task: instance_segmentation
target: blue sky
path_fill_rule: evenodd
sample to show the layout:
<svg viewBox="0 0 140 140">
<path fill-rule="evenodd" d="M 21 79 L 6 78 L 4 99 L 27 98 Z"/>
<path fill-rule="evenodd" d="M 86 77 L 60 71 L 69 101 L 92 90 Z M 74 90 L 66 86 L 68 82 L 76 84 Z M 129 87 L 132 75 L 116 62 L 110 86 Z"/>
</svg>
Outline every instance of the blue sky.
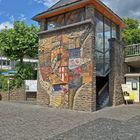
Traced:
<svg viewBox="0 0 140 140">
<path fill-rule="evenodd" d="M 0 30 L 4 28 L 6 25 L 8 28 L 12 28 L 13 25 L 12 24 L 14 20 L 23 21 L 24 21 L 29 25 L 33 24 L 37 25 L 38 24 L 30 19 L 36 14 L 45 10 L 59 0 L 0 0 Z M 135 4 L 133 1 L 134 0 L 127 0 L 127 8 L 126 5 L 126 0 L 101 0 L 109 7 L 120 16 L 123 17 L 130 17 L 140 19 L 140 0 L 135 0 Z M 121 2 L 121 6 L 120 4 Z"/>
<path fill-rule="evenodd" d="M 30 25 L 33 24 L 37 25 L 38 24 L 30 19 L 36 14 L 45 10 L 47 10 L 48 6 L 52 5 L 55 1 L 56 0 L 0 0 L 0 29 L 4 28 L 6 25 L 8 28 L 12 28 L 12 24 L 14 20 L 23 21 Z"/>
<path fill-rule="evenodd" d="M 8 22 L 13 22 L 13 20 L 24 20 L 28 23 L 30 24 L 31 22 L 30 18 L 37 12 L 38 12 L 44 9 L 45 11 L 45 9 L 44 5 L 36 3 L 37 2 L 33 2 L 33 0 L 14 0 L 14 3 L 13 0 L 2 0 L 0 4 L 0 15 L 1 13 L 0 20 L 1 22 L 10 21 Z"/>
</svg>

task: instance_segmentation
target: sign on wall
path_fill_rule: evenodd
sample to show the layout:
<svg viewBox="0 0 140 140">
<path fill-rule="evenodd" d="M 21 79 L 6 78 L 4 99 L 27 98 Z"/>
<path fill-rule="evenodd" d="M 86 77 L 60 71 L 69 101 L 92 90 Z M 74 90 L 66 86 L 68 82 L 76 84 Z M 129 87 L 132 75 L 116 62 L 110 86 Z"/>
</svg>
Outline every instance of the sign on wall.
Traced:
<svg viewBox="0 0 140 140">
<path fill-rule="evenodd" d="M 25 80 L 25 92 L 37 92 L 37 80 Z"/>
</svg>

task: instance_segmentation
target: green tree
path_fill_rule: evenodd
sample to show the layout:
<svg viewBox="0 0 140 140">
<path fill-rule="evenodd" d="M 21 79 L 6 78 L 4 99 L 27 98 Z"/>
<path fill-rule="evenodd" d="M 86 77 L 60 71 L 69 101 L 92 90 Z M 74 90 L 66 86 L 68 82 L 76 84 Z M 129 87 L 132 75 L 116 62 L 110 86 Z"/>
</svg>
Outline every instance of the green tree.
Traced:
<svg viewBox="0 0 140 140">
<path fill-rule="evenodd" d="M 20 60 L 21 64 L 23 61 L 23 59 L 25 56 L 32 57 L 32 58 L 37 56 L 38 48 L 38 40 L 37 35 L 38 29 L 34 26 L 28 26 L 23 22 L 14 22 L 14 28 L 12 29 L 5 29 L 1 31 L 0 32 L 0 46 L 3 54 L 12 60 Z"/>
<path fill-rule="evenodd" d="M 23 81 L 23 80 L 34 79 L 35 79 L 35 74 L 34 67 L 28 64 L 24 64 L 23 62 L 23 58 L 26 57 L 36 58 L 38 53 L 38 38 L 37 36 L 38 30 L 39 29 L 34 26 L 28 26 L 23 22 L 14 22 L 14 26 L 13 29 L 5 29 L 0 31 L 0 51 L 3 55 L 7 57 L 11 60 L 20 60 L 16 67 L 17 73 L 14 80 L 12 80 L 12 84 L 10 83 L 11 85 L 9 86 L 13 88 L 16 87 L 20 87 Z M 0 77 L 1 78 L 0 83 L 0 90 L 1 88 L 5 90 L 7 89 L 7 84 L 5 84 L 7 80 L 6 77 Z"/>
<path fill-rule="evenodd" d="M 139 21 L 134 19 L 127 18 L 123 19 L 123 20 L 127 26 L 127 28 L 122 31 L 122 39 L 126 45 L 128 45 L 140 43 L 140 34 Z"/>
<path fill-rule="evenodd" d="M 139 25 L 139 24 L 138 20 L 129 18 L 124 18 L 123 20 L 128 27 L 128 29 L 138 29 Z"/>
<path fill-rule="evenodd" d="M 33 66 L 32 66 L 29 64 L 23 64 L 25 63 L 22 64 L 20 63 L 16 65 L 16 68 L 17 72 L 16 76 L 23 80 L 27 80 L 34 79 L 35 75 L 35 72 Z"/>
</svg>

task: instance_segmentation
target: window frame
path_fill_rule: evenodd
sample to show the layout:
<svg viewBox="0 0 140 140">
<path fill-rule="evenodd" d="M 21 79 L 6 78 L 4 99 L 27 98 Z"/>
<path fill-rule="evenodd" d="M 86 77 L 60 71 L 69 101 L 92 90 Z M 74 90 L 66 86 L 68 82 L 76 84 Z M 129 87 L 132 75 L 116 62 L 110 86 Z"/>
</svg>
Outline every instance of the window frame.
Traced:
<svg viewBox="0 0 140 140">
<path fill-rule="evenodd" d="M 82 7 L 82 8 L 75 9 L 78 11 L 79 10 L 80 11 L 81 10 L 82 11 L 84 15 L 82 15 L 83 17 L 83 19 L 78 21 L 79 22 L 75 22 L 73 23 L 67 24 L 66 19 L 66 15 L 71 13 L 75 11 L 76 10 L 74 10 L 67 12 L 66 12 L 62 14 L 60 14 L 56 16 L 51 17 L 46 19 L 47 23 L 46 27 L 47 25 L 47 30 L 50 31 L 54 29 L 62 27 L 76 23 L 86 20 L 86 9 L 85 11 L 86 7 Z M 48 28 L 49 20 L 51 20 L 51 19 L 59 17 L 59 16 L 63 16 L 64 20 L 63 18 L 64 22 L 64 25 L 50 29 Z M 78 18 L 78 15 L 77 16 Z"/>
<path fill-rule="evenodd" d="M 119 31 L 118 32 L 119 28 L 118 25 L 117 25 L 108 18 L 102 14 L 102 13 L 95 9 L 95 19 L 101 20 L 103 22 L 103 47 L 102 51 L 97 48 L 96 49 L 96 53 L 99 54 L 97 53 L 102 53 L 103 57 L 103 65 L 102 63 L 103 69 L 103 73 L 101 72 L 100 71 L 98 72 L 103 74 L 101 74 L 102 76 L 106 75 L 107 72 L 106 67 L 106 54 L 109 53 L 110 57 L 109 55 L 110 60 L 108 61 L 109 63 L 108 70 L 110 70 L 111 66 L 111 49 L 112 47 L 110 43 L 108 50 L 107 48 L 106 50 L 105 41 L 105 26 L 107 25 L 111 27 L 110 28 L 110 38 L 114 37 L 113 36 L 113 32 L 112 28 L 113 30 L 113 24 L 116 30 L 116 33 L 115 34 L 117 39 L 119 39 L 120 34 L 119 36 L 118 34 L 120 33 L 118 33 Z M 103 17 L 100 19 L 99 15 L 100 15 Z M 104 21 L 108 21 L 109 23 L 109 25 L 107 24 L 108 23 Z M 96 62 L 96 66 L 98 63 L 99 62 Z M 96 56 L 96 61 L 97 59 L 97 54 Z M 96 34 L 97 36 L 97 33 Z"/>
</svg>

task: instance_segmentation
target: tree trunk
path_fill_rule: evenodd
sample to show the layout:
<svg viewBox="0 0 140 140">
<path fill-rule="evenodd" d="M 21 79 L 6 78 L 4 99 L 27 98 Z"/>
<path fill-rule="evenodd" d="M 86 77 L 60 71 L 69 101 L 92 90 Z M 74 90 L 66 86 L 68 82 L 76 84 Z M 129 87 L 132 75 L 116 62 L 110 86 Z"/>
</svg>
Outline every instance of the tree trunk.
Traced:
<svg viewBox="0 0 140 140">
<path fill-rule="evenodd" d="M 20 58 L 20 62 L 22 65 L 23 61 L 23 58 Z"/>
</svg>

